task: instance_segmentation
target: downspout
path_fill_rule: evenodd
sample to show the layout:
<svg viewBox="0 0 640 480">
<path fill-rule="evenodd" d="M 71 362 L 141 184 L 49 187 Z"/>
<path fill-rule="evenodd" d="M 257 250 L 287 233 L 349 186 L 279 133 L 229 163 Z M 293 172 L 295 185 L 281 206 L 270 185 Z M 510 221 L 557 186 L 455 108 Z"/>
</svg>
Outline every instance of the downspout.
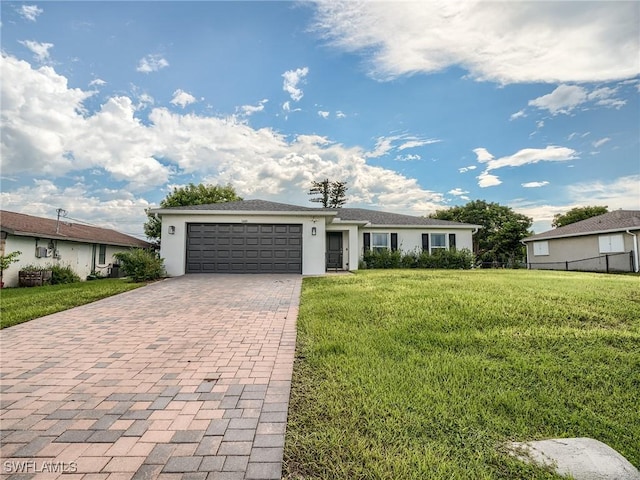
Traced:
<svg viewBox="0 0 640 480">
<path fill-rule="evenodd" d="M 638 242 L 637 234 L 631 233 L 630 230 L 626 230 L 626 233 L 634 237 L 634 269 L 635 273 L 638 273 L 640 269 L 639 263 Z"/>
</svg>

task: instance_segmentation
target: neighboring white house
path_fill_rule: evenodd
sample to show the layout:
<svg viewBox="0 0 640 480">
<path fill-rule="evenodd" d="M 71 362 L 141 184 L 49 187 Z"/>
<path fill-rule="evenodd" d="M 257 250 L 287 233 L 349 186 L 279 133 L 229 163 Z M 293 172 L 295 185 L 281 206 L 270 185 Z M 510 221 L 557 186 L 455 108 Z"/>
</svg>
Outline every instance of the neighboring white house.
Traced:
<svg viewBox="0 0 640 480">
<path fill-rule="evenodd" d="M 191 273 L 296 273 L 307 275 L 323 274 L 328 270 L 356 270 L 365 248 L 400 250 L 404 252 L 443 249 L 472 249 L 472 236 L 480 226 L 427 218 L 361 209 L 344 208 L 336 209 L 311 208 L 259 200 L 242 201 L 181 207 L 159 208 L 150 211 L 162 217 L 161 252 L 168 275 L 175 276 Z"/>
<path fill-rule="evenodd" d="M 18 273 L 24 265 L 44 265 L 57 264 L 71 267 L 83 280 L 92 272 L 99 272 L 107 276 L 114 261 L 113 256 L 116 252 L 125 251 L 133 247 L 149 248 L 149 243 L 131 236 L 113 230 L 68 222 L 64 219 L 50 219 L 1 210 L 0 215 L 0 254 L 4 255 L 16 251 L 22 252 L 17 263 L 12 264 L 3 274 L 3 281 L 6 287 L 18 286 Z"/>
<path fill-rule="evenodd" d="M 530 269 L 574 270 L 604 272 L 620 271 L 624 272 L 639 271 L 640 211 L 628 210 L 617 210 L 529 237 L 523 240 L 527 248 L 527 262 Z"/>
</svg>

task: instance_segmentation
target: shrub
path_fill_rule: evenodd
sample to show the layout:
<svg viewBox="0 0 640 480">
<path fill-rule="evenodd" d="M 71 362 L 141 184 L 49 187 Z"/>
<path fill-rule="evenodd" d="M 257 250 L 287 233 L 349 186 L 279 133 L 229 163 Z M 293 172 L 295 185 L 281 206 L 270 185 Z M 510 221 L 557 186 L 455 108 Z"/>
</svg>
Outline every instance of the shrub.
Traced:
<svg viewBox="0 0 640 480">
<path fill-rule="evenodd" d="M 32 272 L 51 271 L 51 277 L 47 284 L 55 285 L 56 284 L 66 284 L 79 282 L 82 280 L 79 276 L 69 265 L 49 264 L 40 265 L 32 264 L 22 266 L 21 271 Z"/>
<path fill-rule="evenodd" d="M 363 260 L 367 267 L 367 268 L 379 269 L 400 268 L 402 265 L 402 254 L 399 250 L 393 251 L 386 249 L 376 251 L 369 250 L 363 255 Z"/>
<path fill-rule="evenodd" d="M 142 249 L 132 249 L 125 252 L 117 252 L 114 256 L 119 262 L 122 269 L 126 275 L 130 277 L 134 282 L 153 280 L 163 277 L 165 273 L 163 261 L 158 255 L 150 251 Z"/>
<path fill-rule="evenodd" d="M 369 250 L 363 255 L 362 264 L 365 268 L 377 269 L 400 268 L 427 268 L 450 269 L 472 269 L 475 259 L 473 254 L 469 249 L 453 250 L 438 249 L 430 253 L 426 251 L 420 252 L 415 251 L 403 253 L 399 251 L 392 252 L 388 250 L 383 250 L 377 251 Z"/>
<path fill-rule="evenodd" d="M 51 285 L 59 284 L 63 284 L 76 283 L 81 281 L 81 279 L 77 273 L 69 266 L 51 265 L 45 268 L 52 271 Z"/>
</svg>

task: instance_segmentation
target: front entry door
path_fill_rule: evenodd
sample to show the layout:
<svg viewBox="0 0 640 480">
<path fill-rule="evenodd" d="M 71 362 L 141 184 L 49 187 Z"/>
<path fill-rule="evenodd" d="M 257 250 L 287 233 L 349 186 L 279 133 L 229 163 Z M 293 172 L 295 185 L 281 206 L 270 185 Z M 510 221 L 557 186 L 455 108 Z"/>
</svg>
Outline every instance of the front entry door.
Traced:
<svg viewBox="0 0 640 480">
<path fill-rule="evenodd" d="M 327 232 L 327 256 L 326 269 L 343 269 L 343 259 L 342 236 L 342 232 Z"/>
</svg>

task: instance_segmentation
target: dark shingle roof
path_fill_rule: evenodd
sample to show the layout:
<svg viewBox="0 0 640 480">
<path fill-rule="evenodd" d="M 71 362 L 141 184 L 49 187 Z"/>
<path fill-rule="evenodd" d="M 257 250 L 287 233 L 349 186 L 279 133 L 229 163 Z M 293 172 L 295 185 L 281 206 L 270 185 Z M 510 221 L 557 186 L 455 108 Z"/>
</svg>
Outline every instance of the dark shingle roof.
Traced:
<svg viewBox="0 0 640 480">
<path fill-rule="evenodd" d="M 23 236 L 30 236 L 73 241 L 105 244 L 132 247 L 140 247 L 145 248 L 150 246 L 149 242 L 109 229 L 74 223 L 68 223 L 62 219 L 58 226 L 58 233 L 56 233 L 58 220 L 44 218 L 2 210 L 0 214 L 0 226 L 1 230 L 14 235 Z"/>
<path fill-rule="evenodd" d="M 193 211 L 197 210 L 226 211 L 242 211 L 287 212 L 297 212 L 302 211 L 317 212 L 321 209 L 316 208 L 304 207 L 256 199 L 252 200 L 247 200 L 197 205 L 162 208 L 160 210 L 188 210 Z"/>
<path fill-rule="evenodd" d="M 529 237 L 522 241 L 527 241 L 584 235 L 601 232 L 614 231 L 636 230 L 640 229 L 640 211 L 634 210 L 616 210 L 618 211 L 609 212 L 599 216 L 593 217 Z"/>
<path fill-rule="evenodd" d="M 267 212 L 301 212 L 313 214 L 335 215 L 339 219 L 343 221 L 364 222 L 369 222 L 373 225 L 388 226 L 457 226 L 478 227 L 475 225 L 465 224 L 457 222 L 420 217 L 358 208 L 344 208 L 336 209 L 305 207 L 255 199 L 251 200 L 187 206 L 161 208 L 155 210 L 168 211 L 242 211 Z"/>
<path fill-rule="evenodd" d="M 374 225 L 413 226 L 411 225 L 422 226 L 458 226 L 467 225 L 470 227 L 473 225 L 464 224 L 457 222 L 421 217 L 357 208 L 343 208 L 335 210 L 338 218 L 344 221 L 367 221 Z"/>
</svg>

